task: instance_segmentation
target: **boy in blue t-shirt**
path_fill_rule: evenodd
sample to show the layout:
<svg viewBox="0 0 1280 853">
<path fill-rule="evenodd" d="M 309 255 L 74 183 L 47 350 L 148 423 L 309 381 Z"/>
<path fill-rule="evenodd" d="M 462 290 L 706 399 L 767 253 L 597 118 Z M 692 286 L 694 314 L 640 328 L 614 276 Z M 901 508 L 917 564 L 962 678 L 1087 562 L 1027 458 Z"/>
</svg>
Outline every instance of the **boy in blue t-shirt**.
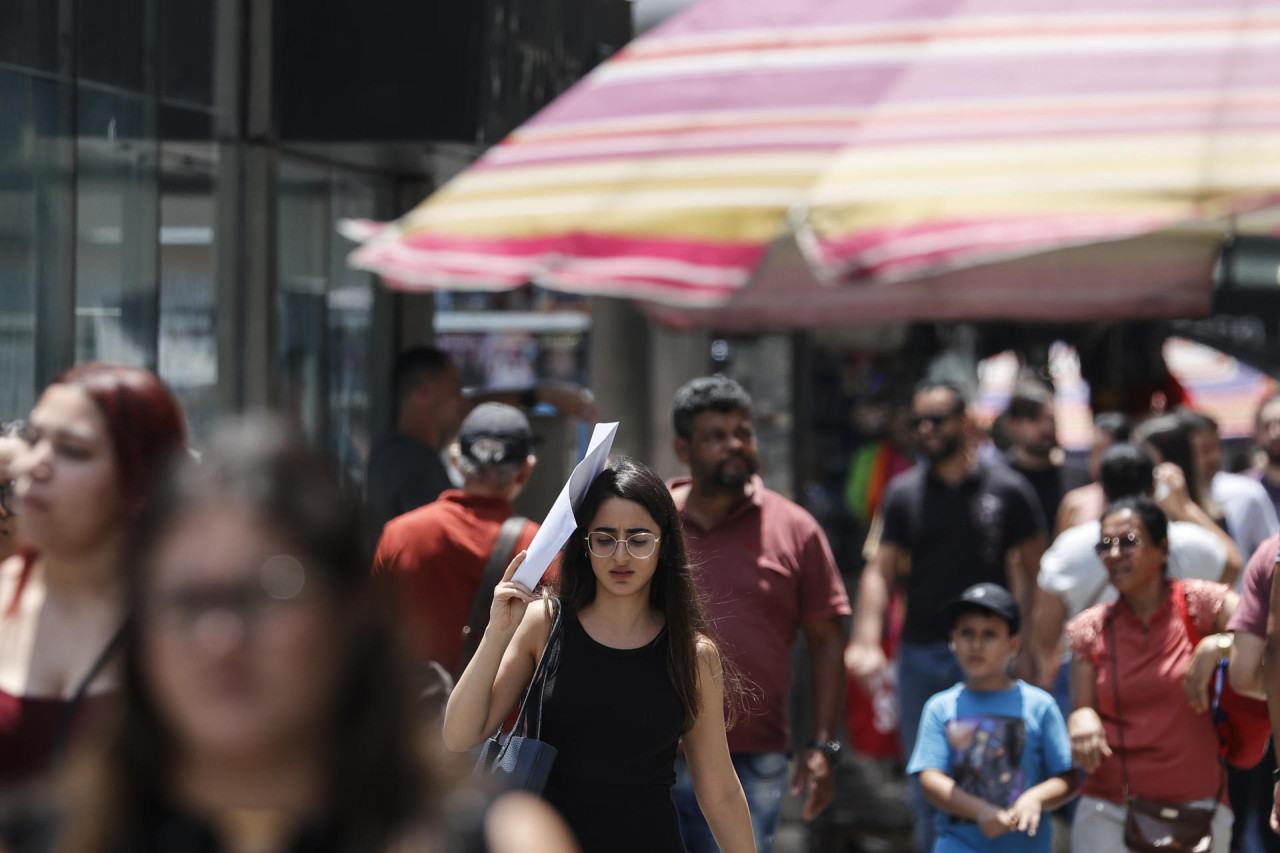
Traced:
<svg viewBox="0 0 1280 853">
<path fill-rule="evenodd" d="M 924 707 L 917 741 L 906 772 L 918 775 L 927 799 L 940 810 L 933 853 L 988 851 L 995 853 L 1049 853 L 1052 848 L 1052 825 L 1048 820 L 1041 832 L 1041 814 L 1071 799 L 1078 784 L 1065 723 L 1053 697 L 1045 691 L 1008 676 L 1008 664 L 1020 647 L 1020 609 L 1009 592 L 996 584 L 984 583 L 971 586 L 948 608 L 953 620 L 951 644 L 966 681 L 931 697 Z"/>
</svg>

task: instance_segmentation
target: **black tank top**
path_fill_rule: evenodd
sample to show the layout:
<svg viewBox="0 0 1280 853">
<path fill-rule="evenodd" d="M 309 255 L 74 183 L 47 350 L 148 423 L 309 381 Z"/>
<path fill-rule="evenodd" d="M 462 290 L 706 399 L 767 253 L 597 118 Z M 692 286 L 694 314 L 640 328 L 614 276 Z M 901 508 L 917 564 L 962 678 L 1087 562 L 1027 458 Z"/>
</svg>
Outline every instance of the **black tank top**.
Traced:
<svg viewBox="0 0 1280 853">
<path fill-rule="evenodd" d="M 674 763 L 683 721 L 683 709 L 667 671 L 669 640 L 665 627 L 651 643 L 637 649 L 616 649 L 599 644 L 588 635 L 574 612 L 564 612 L 561 652 L 555 677 L 549 681 L 543 709 L 542 739 L 559 750 L 544 795 L 565 816 L 585 852 L 634 850 L 655 853 L 683 850 L 677 815 L 669 792 L 675 780 Z"/>
</svg>

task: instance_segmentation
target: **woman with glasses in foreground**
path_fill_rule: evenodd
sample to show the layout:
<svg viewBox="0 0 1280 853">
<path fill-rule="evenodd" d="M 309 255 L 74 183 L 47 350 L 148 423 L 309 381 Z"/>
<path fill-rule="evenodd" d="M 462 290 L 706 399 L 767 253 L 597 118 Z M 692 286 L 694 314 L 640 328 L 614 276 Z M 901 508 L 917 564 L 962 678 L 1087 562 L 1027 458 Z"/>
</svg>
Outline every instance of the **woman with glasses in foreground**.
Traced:
<svg viewBox="0 0 1280 853">
<path fill-rule="evenodd" d="M 1229 656 L 1231 640 L 1225 629 L 1238 597 L 1224 585 L 1202 580 L 1170 580 L 1167 571 L 1168 544 L 1166 515 L 1149 498 L 1123 498 L 1109 507 L 1102 518 L 1098 550 L 1120 599 L 1091 607 L 1067 623 L 1073 655 L 1070 674 L 1073 711 L 1067 721 L 1075 763 L 1088 773 L 1072 828 L 1072 849 L 1081 853 L 1123 850 L 1129 796 L 1176 806 L 1213 809 L 1211 853 L 1224 853 L 1229 849 L 1233 814 L 1225 800 L 1225 772 L 1219 763 L 1219 738 L 1210 709 L 1209 684 L 1219 659 Z"/>
<path fill-rule="evenodd" d="M 722 852 L 745 853 L 755 850 L 747 803 L 727 750 L 725 709 L 737 698 L 719 650 L 709 635 L 693 582 L 679 516 L 665 484 L 649 469 L 629 458 L 614 458 L 589 488 L 577 516 L 579 526 L 562 551 L 558 606 L 564 609 L 559 658 L 542 710 L 541 739 L 558 750 L 543 796 L 564 815 L 586 853 L 683 851 L 677 813 L 671 798 L 677 745 L 683 743 L 701 806 Z M 476 653 L 449 699 L 444 722 L 444 744 L 458 752 L 476 747 L 506 719 L 528 683 L 550 635 L 556 602 L 535 599 L 531 591 L 509 580 L 525 555 L 519 554 L 495 590 L 489 624 Z"/>
<path fill-rule="evenodd" d="M 527 808 L 502 806 L 500 823 L 486 839 L 478 821 L 455 832 L 440 775 L 423 760 L 400 662 L 393 612 L 371 580 L 359 509 L 346 500 L 327 465 L 276 421 L 263 418 L 227 423 L 216 432 L 200 465 L 182 465 L 166 480 L 143 520 L 125 596 L 134 617 L 124 639 L 122 708 L 115 726 L 70 769 L 66 829 L 59 849 L 65 853 L 252 851 L 258 853 L 341 851 L 572 851 L 567 831 L 529 817 Z M 527 836 L 519 847 L 502 842 L 503 831 L 517 828 Z"/>
</svg>

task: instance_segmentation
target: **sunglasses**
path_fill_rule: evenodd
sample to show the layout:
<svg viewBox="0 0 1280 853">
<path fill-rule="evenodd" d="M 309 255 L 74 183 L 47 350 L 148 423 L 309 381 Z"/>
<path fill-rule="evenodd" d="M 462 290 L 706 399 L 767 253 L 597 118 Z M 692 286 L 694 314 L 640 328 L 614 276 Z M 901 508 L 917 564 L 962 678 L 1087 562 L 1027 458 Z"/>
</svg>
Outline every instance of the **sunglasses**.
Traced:
<svg viewBox="0 0 1280 853">
<path fill-rule="evenodd" d="M 1095 544 L 1094 549 L 1098 556 L 1108 556 L 1112 551 L 1113 547 L 1118 547 L 1122 555 L 1127 555 L 1132 553 L 1136 550 L 1143 540 L 1132 532 L 1121 537 L 1102 537 L 1099 542 Z"/>
<path fill-rule="evenodd" d="M 939 427 L 954 418 L 955 414 L 933 414 L 929 415 L 915 415 L 910 418 L 909 423 L 912 428 L 918 430 L 924 423 L 928 423 L 934 428 Z"/>
</svg>

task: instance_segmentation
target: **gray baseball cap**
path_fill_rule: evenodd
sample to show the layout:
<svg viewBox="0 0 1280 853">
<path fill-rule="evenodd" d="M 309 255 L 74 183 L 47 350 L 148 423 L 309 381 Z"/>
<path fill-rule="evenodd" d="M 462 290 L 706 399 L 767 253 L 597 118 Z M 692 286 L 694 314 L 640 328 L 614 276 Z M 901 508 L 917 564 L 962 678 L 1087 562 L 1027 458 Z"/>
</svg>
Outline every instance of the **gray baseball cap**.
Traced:
<svg viewBox="0 0 1280 853">
<path fill-rule="evenodd" d="M 459 430 L 457 441 L 461 454 L 478 465 L 495 465 L 509 462 L 522 461 L 530 455 L 533 445 L 531 429 L 527 418 L 519 409 L 500 403 L 485 403 L 478 406 L 464 419 Z"/>
</svg>

